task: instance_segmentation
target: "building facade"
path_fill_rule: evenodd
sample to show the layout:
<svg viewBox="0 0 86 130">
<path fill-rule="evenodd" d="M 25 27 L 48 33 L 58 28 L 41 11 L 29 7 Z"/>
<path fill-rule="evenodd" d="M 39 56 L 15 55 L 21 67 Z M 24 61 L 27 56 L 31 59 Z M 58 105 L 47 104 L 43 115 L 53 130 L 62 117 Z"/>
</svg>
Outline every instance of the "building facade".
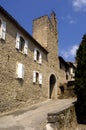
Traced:
<svg viewBox="0 0 86 130">
<path fill-rule="evenodd" d="M 9 109 L 21 103 L 21 102 L 25 102 L 27 101 L 30 103 L 35 103 L 41 100 L 41 101 L 45 100 L 49 98 L 57 98 L 58 87 L 57 87 L 59 83 L 58 80 L 58 69 L 59 67 L 57 66 L 58 62 L 58 48 L 57 43 L 58 43 L 56 27 L 53 26 L 53 21 L 56 20 L 54 12 L 50 18 L 47 16 L 42 17 L 38 19 L 34 20 L 33 34 L 34 38 L 22 28 L 10 14 L 5 10 L 1 7 L 0 8 L 0 107 L 1 111 L 7 109 Z M 40 26 L 41 21 L 44 27 L 45 28 L 43 33 L 45 33 L 46 37 L 44 36 L 42 40 L 42 31 L 40 34 L 40 41 L 35 35 L 35 34 L 39 35 L 38 34 L 36 26 L 37 22 L 39 22 L 39 26 L 40 30 L 43 28 L 41 24 Z M 44 43 L 45 44 L 47 45 L 45 47 Z M 53 41 L 53 46 L 52 44 Z"/>
<path fill-rule="evenodd" d="M 76 68 L 75 64 L 71 62 L 66 62 L 60 55 L 59 57 L 59 75 L 60 79 L 59 77 L 60 81 L 59 79 L 60 84 L 63 84 L 68 82 L 69 81 L 74 81 L 75 73 L 75 68 Z"/>
<path fill-rule="evenodd" d="M 33 36 L 32 36 L 22 27 L 19 24 L 9 13 L 0 6 L 0 111 L 3 111 L 17 106 L 24 102 L 28 102 L 28 104 L 33 104 L 38 102 L 43 101 L 49 98 L 56 99 L 58 98 L 59 87 L 60 81 L 59 66 L 58 47 L 58 41 L 57 22 L 56 17 L 54 12 L 52 12 L 50 17 L 46 16 L 41 17 L 34 20 L 33 23 Z"/>
</svg>

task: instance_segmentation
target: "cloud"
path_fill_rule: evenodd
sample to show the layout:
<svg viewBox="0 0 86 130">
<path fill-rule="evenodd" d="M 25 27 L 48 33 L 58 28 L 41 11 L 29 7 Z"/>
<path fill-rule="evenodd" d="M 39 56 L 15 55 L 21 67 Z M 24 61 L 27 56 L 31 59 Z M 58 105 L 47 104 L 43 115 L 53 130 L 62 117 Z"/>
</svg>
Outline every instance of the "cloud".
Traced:
<svg viewBox="0 0 86 130">
<path fill-rule="evenodd" d="M 69 15 L 65 16 L 67 17 L 62 16 L 61 19 L 66 21 L 70 24 L 76 24 L 76 20 L 75 20 Z"/>
<path fill-rule="evenodd" d="M 66 51 L 62 51 L 61 54 L 63 58 L 64 56 L 64 59 L 69 60 L 74 59 L 76 55 L 76 50 L 78 49 L 78 45 L 73 45 L 71 48 Z"/>
<path fill-rule="evenodd" d="M 70 20 L 70 22 L 68 23 L 72 24 L 76 24 L 76 21 L 74 20 Z"/>
<path fill-rule="evenodd" d="M 65 20 L 65 17 L 63 16 L 60 18 L 63 20 Z"/>
<path fill-rule="evenodd" d="M 69 22 L 69 24 L 75 24 L 77 22 L 69 15 L 68 14 L 67 18 Z"/>
<path fill-rule="evenodd" d="M 77 11 L 82 10 L 82 11 L 86 11 L 86 0 L 74 0 L 72 1 L 74 9 Z"/>
<path fill-rule="evenodd" d="M 78 49 L 78 45 L 76 45 L 72 46 L 72 48 L 70 50 L 70 54 L 71 56 L 75 56 L 76 54 L 76 50 Z"/>
</svg>

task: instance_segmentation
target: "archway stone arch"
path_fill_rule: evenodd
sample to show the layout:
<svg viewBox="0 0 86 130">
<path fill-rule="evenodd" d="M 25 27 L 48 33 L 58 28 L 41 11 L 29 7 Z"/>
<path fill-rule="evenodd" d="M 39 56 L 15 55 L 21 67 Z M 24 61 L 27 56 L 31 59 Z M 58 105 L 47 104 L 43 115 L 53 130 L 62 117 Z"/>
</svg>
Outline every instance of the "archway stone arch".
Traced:
<svg viewBox="0 0 86 130">
<path fill-rule="evenodd" d="M 51 99 L 57 99 L 57 86 L 58 82 L 57 84 L 58 80 L 58 79 L 55 73 L 50 73 L 48 83 L 49 81 L 49 83 L 48 87 L 49 85 L 48 90 L 48 98 Z"/>
</svg>

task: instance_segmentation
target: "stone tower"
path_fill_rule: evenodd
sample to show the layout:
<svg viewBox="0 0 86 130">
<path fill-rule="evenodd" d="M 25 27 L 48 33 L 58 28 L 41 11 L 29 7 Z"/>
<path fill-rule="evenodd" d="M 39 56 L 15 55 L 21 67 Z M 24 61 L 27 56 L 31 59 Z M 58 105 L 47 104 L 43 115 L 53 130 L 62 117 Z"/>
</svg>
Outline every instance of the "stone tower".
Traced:
<svg viewBox="0 0 86 130">
<path fill-rule="evenodd" d="M 46 15 L 38 18 L 33 21 L 33 36 L 39 43 L 40 44 L 45 48 L 47 49 L 49 53 L 48 56 L 48 60 L 50 67 L 54 69 L 56 73 L 57 72 L 58 74 L 58 64 L 59 66 L 58 57 L 58 40 L 57 25 L 57 21 L 56 16 L 54 12 L 52 12 L 49 18 L 47 15 Z"/>
</svg>

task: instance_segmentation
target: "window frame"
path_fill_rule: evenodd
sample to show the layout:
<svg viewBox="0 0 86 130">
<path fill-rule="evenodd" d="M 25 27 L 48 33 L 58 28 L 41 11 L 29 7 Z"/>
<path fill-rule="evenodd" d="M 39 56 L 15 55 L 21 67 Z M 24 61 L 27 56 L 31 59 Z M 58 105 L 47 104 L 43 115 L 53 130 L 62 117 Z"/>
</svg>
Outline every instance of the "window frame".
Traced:
<svg viewBox="0 0 86 130">
<path fill-rule="evenodd" d="M 34 48 L 34 61 L 38 63 L 38 64 L 42 64 L 42 53 L 38 48 Z M 38 54 L 39 54 L 39 55 L 38 56 Z"/>
<path fill-rule="evenodd" d="M 33 83 L 36 84 L 42 85 L 42 73 L 40 73 L 37 71 L 33 71 Z"/>
<path fill-rule="evenodd" d="M 28 40 L 26 40 L 26 38 L 18 32 L 17 31 L 16 40 L 16 46 L 15 46 L 17 50 L 23 54 L 28 55 Z M 20 43 L 21 45 L 20 39 L 21 37 L 24 41 L 24 46 L 22 50 L 20 48 Z"/>
<path fill-rule="evenodd" d="M 25 40 L 22 36 L 20 36 L 19 49 L 21 52 L 24 52 Z"/>
</svg>

